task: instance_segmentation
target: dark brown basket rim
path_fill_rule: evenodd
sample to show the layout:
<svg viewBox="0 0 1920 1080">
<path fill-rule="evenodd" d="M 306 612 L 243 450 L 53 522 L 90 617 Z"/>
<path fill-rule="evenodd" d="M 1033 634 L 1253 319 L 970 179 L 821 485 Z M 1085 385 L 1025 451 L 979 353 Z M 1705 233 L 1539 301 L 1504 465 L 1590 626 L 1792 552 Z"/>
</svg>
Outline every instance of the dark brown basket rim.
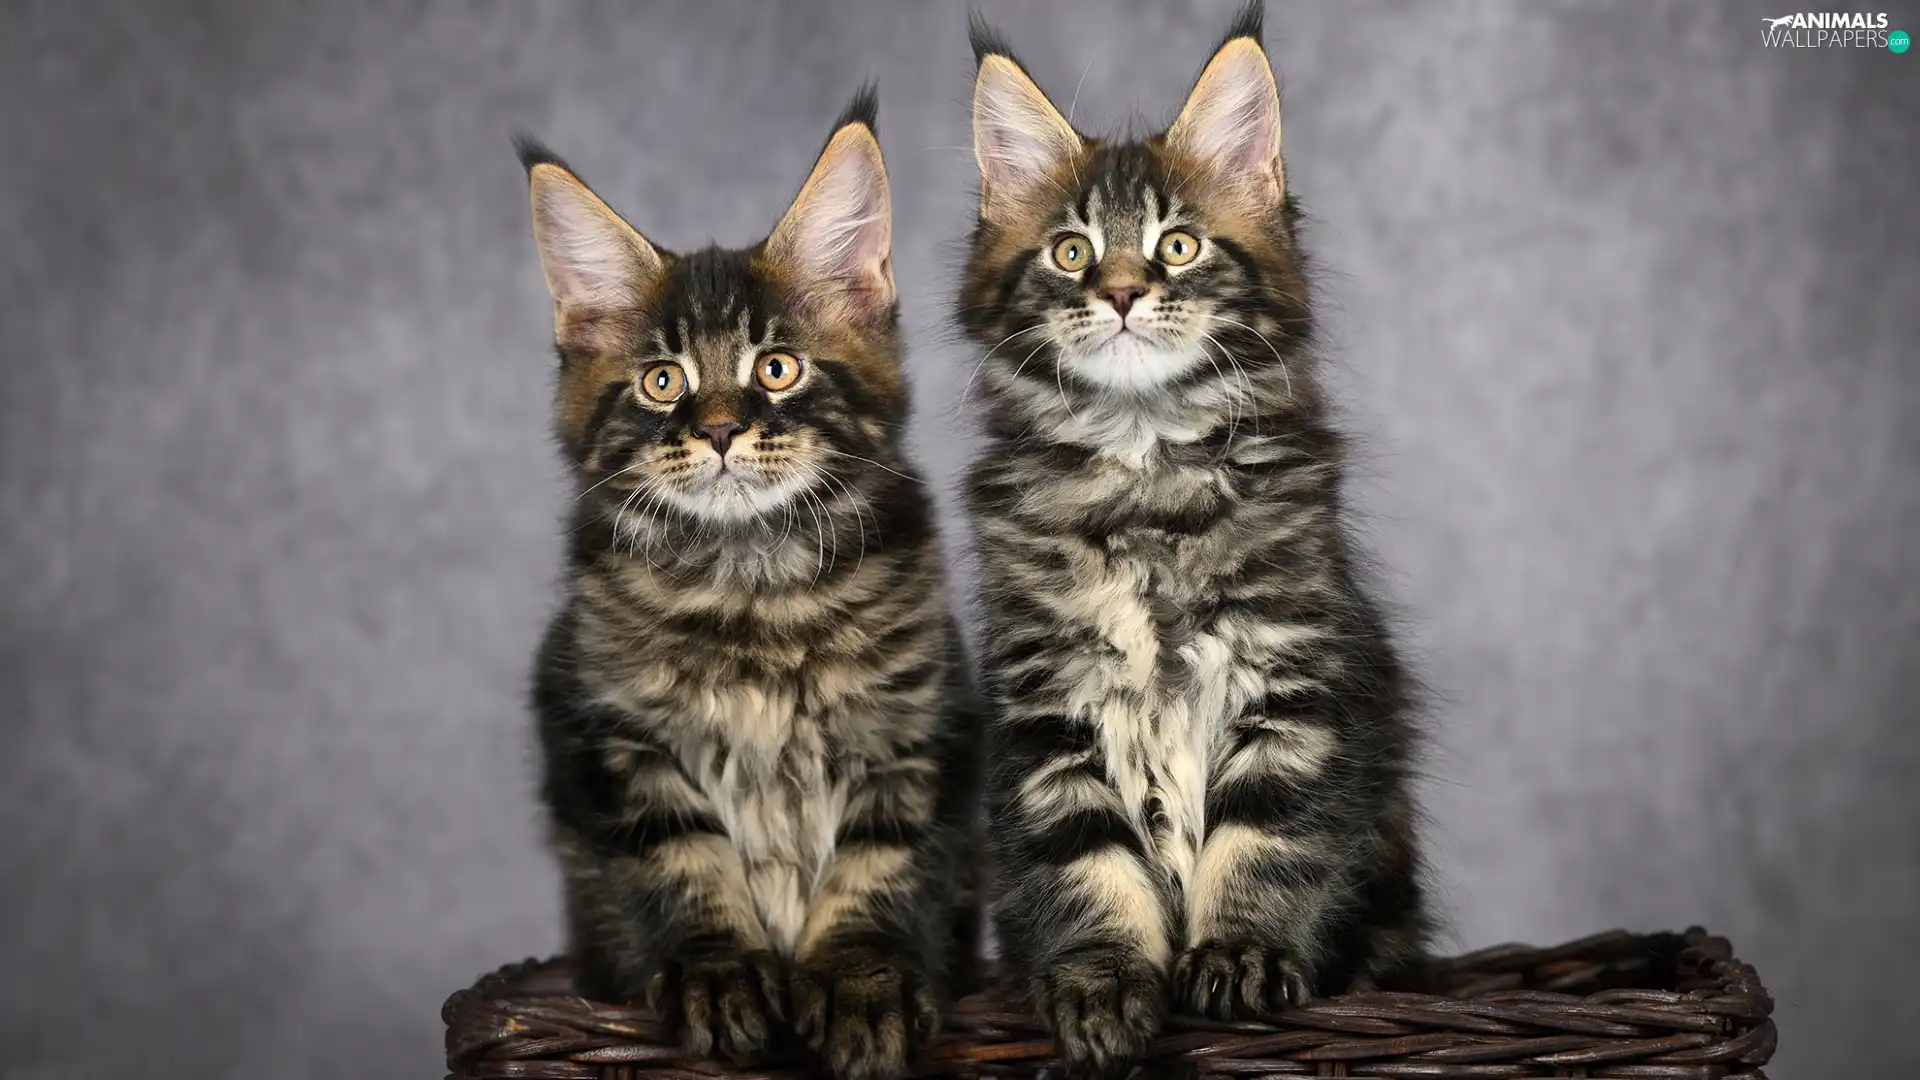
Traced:
<svg viewBox="0 0 1920 1080">
<path fill-rule="evenodd" d="M 1549 948 L 1503 945 L 1431 963 L 1422 979 L 1433 993 L 1379 992 L 1332 997 L 1258 1022 L 1225 1023 L 1175 1016 L 1150 1049 L 1149 1060 L 1220 1075 L 1394 1077 L 1409 1080 L 1524 1080 L 1552 1077 L 1610 1077 L 1632 1080 L 1761 1080 L 1776 1043 L 1771 1000 L 1753 967 L 1735 958 L 1728 942 L 1697 927 L 1679 934 L 1614 931 Z M 565 959 L 510 964 L 451 996 L 443 1007 L 449 1077 L 570 1080 L 818 1080 L 823 1070 L 803 1060 L 773 1059 L 737 1067 L 687 1058 L 669 1042 L 660 1019 L 647 1008 L 594 1002 L 572 993 Z M 1051 1037 L 1001 987 L 966 997 L 948 1011 L 945 1034 L 916 1064 L 915 1076 L 1033 1076 L 1056 1067 Z"/>
</svg>

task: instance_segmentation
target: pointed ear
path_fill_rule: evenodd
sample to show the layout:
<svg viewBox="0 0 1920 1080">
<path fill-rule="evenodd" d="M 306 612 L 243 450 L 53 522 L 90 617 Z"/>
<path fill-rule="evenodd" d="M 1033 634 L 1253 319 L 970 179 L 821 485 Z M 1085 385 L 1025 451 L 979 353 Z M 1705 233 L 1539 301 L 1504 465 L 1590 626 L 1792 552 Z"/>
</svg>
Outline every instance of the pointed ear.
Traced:
<svg viewBox="0 0 1920 1080">
<path fill-rule="evenodd" d="M 1203 71 L 1182 110 L 1166 136 L 1166 142 L 1203 167 L 1217 183 L 1267 204 L 1277 203 L 1286 193 L 1281 155 L 1281 116 L 1277 88 L 1269 62 L 1256 33 L 1231 37 L 1216 52 Z"/>
<path fill-rule="evenodd" d="M 841 124 L 825 147 L 803 187 L 765 244 L 765 255 L 800 283 L 800 293 L 815 297 L 823 308 L 866 321 L 883 317 L 894 308 L 896 294 L 891 265 L 891 205 L 887 175 L 872 125 L 872 103 L 866 91 L 847 114 L 858 117 Z"/>
<path fill-rule="evenodd" d="M 974 147 L 981 178 L 981 218 L 989 220 L 1005 217 L 1039 186 L 1046 183 L 1056 171 L 1083 152 L 1084 142 L 1015 59 L 1001 52 L 980 52 L 972 109 Z M 982 28 L 976 27 L 976 50 L 980 50 Z"/>
<path fill-rule="evenodd" d="M 609 315 L 631 310 L 643 301 L 646 289 L 657 283 L 666 266 L 662 255 L 556 158 L 524 145 L 521 152 L 528 168 L 534 237 L 554 305 L 556 338 L 566 344 L 570 336 Z"/>
</svg>

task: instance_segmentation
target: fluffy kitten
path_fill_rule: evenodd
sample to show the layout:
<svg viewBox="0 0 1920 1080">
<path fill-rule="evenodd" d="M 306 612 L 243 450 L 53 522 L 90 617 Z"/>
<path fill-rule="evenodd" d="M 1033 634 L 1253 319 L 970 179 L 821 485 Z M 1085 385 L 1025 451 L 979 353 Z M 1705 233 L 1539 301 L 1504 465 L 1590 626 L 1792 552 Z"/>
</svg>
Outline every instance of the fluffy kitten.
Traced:
<svg viewBox="0 0 1920 1080">
<path fill-rule="evenodd" d="M 868 90 L 846 112 L 791 207 L 767 239 L 753 248 L 675 254 L 647 242 L 550 153 L 525 144 L 535 235 L 556 311 L 558 438 L 577 478 L 565 600 L 538 657 L 535 697 L 553 833 L 564 873 L 571 936 L 587 992 L 615 1000 L 648 998 L 676 1025 L 686 1050 L 737 1058 L 762 1048 L 787 1020 L 846 1079 L 894 1077 L 936 1026 L 936 1005 L 974 947 L 979 729 L 956 627 L 948 611 L 928 496 L 901 451 L 907 404 L 891 268 L 889 194 Z"/>
<path fill-rule="evenodd" d="M 982 344 L 988 444 L 969 481 L 982 569 L 986 685 L 992 707 L 989 793 L 1003 949 L 1076 1067 L 1122 1067 L 1154 1033 L 1163 1004 L 1225 1020 L 1269 1012 L 1320 994 L 1371 986 L 1415 958 L 1425 932 L 1413 831 L 1407 690 L 1381 615 L 1355 580 L 1356 555 L 1342 523 L 1341 444 L 1315 379 L 1307 285 L 1280 154 L 1280 110 L 1255 4 L 1242 13 L 1167 132 L 1141 141 L 1107 141 L 1077 134 L 992 32 L 976 22 L 973 118 L 982 197 L 961 299 L 963 325 Z"/>
</svg>

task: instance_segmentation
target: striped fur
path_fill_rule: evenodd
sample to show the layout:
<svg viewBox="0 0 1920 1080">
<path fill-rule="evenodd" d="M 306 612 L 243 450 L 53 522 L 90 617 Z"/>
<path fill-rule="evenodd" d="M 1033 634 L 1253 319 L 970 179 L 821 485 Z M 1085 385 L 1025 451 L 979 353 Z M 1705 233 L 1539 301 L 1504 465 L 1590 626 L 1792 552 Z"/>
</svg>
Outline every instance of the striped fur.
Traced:
<svg viewBox="0 0 1920 1080">
<path fill-rule="evenodd" d="M 1416 957 L 1425 931 L 1413 830 L 1410 694 L 1380 613 L 1356 580 L 1357 555 L 1342 524 L 1341 445 L 1315 377 L 1305 269 L 1279 155 L 1279 111 L 1254 5 L 1240 18 L 1169 132 L 1140 142 L 1106 142 L 1074 133 L 996 37 L 976 24 L 975 135 L 983 176 L 981 210 L 961 299 L 963 325 L 987 349 L 979 373 L 988 445 L 969 482 L 982 571 L 986 687 L 992 708 L 989 791 L 1002 948 L 1075 1065 L 1095 1071 L 1122 1068 L 1154 1033 L 1165 1005 L 1224 1019 L 1276 1010 L 1318 994 L 1377 985 Z M 1063 237 L 1087 242 L 1094 257 L 1073 272 L 1053 258 Z"/>
<path fill-rule="evenodd" d="M 901 452 L 907 410 L 886 234 L 886 190 L 866 94 L 837 129 L 789 214 L 765 244 L 745 251 L 662 252 L 638 236 L 550 154 L 527 148 L 537 238 L 556 307 L 559 438 L 577 478 L 564 603 L 538 656 L 534 701 L 545 764 L 544 794 L 565 879 L 572 940 L 589 991 L 614 1000 L 648 998 L 675 1021 L 688 1051 L 741 1057 L 793 1028 L 849 1080 L 891 1078 L 936 1027 L 938 1002 L 967 979 L 979 920 L 979 727 L 924 487 Z M 756 366 L 776 353 L 804 366 L 793 386 L 769 391 Z M 664 403 L 647 396 L 646 376 L 677 363 L 685 393 Z"/>
</svg>

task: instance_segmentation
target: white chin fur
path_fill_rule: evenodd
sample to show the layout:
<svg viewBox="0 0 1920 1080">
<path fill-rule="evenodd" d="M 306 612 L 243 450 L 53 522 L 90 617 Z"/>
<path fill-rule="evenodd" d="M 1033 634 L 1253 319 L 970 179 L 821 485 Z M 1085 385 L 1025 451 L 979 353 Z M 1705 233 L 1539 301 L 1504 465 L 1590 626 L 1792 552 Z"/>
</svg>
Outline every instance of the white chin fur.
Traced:
<svg viewBox="0 0 1920 1080">
<path fill-rule="evenodd" d="M 715 476 L 693 491 L 668 490 L 661 493 L 663 501 L 692 516 L 719 524 L 741 524 L 763 517 L 781 509 L 794 499 L 805 487 L 802 476 L 798 471 L 775 483 L 769 485 L 738 471 Z"/>
<path fill-rule="evenodd" d="M 1199 349 L 1190 347 L 1169 349 L 1150 342 L 1130 332 L 1086 353 L 1063 351 L 1062 361 L 1076 377 L 1097 386 L 1121 391 L 1142 392 L 1154 390 L 1185 374 L 1205 361 Z"/>
</svg>

